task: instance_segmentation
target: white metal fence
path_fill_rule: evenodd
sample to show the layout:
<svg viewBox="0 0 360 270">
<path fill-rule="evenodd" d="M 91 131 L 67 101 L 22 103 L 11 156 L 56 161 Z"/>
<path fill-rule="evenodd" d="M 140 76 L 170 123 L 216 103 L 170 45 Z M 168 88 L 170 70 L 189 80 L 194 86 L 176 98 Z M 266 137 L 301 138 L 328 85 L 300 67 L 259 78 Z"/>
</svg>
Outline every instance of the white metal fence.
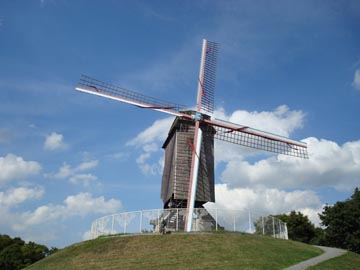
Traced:
<svg viewBox="0 0 360 270">
<path fill-rule="evenodd" d="M 179 232 L 184 231 L 186 215 L 186 209 L 182 208 L 175 208 L 171 209 L 157 209 L 136 211 L 119 213 L 102 217 L 92 222 L 91 229 L 91 235 L 92 239 L 105 235 L 140 233 L 158 233 L 161 231 L 172 232 L 170 231 Z M 217 231 L 222 230 L 272 236 L 276 238 L 288 239 L 287 227 L 285 223 L 278 219 L 272 216 L 265 216 L 255 212 L 236 210 L 210 208 L 195 208 L 192 216 L 193 220 L 192 231 Z"/>
</svg>

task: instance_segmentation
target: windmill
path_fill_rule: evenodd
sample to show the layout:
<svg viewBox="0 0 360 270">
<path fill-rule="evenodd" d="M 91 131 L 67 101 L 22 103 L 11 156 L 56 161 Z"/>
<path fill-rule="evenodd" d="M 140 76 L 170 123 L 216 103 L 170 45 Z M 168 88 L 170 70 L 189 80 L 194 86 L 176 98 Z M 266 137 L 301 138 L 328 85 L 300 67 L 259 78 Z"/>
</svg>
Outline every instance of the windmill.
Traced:
<svg viewBox="0 0 360 270">
<path fill-rule="evenodd" d="M 161 191 L 161 197 L 164 203 L 164 208 L 179 207 L 186 208 L 185 230 L 191 232 L 194 207 L 201 207 L 205 202 L 215 202 L 214 185 L 214 139 L 220 140 L 256 149 L 302 158 L 308 158 L 306 143 L 297 141 L 246 126 L 225 121 L 211 117 L 214 111 L 214 95 L 218 49 L 218 44 L 207 40 L 203 40 L 200 73 L 198 80 L 197 103 L 196 110 L 185 110 L 185 106 L 157 99 L 94 79 L 88 76 L 82 75 L 76 90 L 130 104 L 143 108 L 151 109 L 176 116 L 163 147 L 165 151 L 165 160 Z"/>
</svg>

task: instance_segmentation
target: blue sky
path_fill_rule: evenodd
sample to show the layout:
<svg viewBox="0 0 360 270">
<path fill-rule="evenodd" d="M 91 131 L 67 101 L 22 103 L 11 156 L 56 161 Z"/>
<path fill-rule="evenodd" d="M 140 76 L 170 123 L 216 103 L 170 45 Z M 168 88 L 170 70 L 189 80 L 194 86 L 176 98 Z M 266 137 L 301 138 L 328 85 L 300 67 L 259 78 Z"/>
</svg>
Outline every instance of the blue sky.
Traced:
<svg viewBox="0 0 360 270">
<path fill-rule="evenodd" d="M 172 120 L 170 116 L 75 91 L 80 75 L 85 74 L 144 94 L 193 107 L 195 103 L 202 42 L 203 37 L 221 44 L 215 98 L 217 117 L 308 142 L 310 159 L 306 160 L 260 153 L 222 143 L 216 143 L 216 205 L 220 207 L 255 210 L 275 214 L 300 209 L 318 225 L 317 214 L 325 203 L 331 204 L 349 197 L 360 180 L 360 45 L 360 4 L 356 1 L 106 1 L 34 0 L 30 1 L 0 1 L 0 195 L 0 232 L 59 247 L 85 239 L 92 220 L 107 214 L 142 209 L 161 208 L 160 188 L 163 153 L 161 146 Z"/>
</svg>

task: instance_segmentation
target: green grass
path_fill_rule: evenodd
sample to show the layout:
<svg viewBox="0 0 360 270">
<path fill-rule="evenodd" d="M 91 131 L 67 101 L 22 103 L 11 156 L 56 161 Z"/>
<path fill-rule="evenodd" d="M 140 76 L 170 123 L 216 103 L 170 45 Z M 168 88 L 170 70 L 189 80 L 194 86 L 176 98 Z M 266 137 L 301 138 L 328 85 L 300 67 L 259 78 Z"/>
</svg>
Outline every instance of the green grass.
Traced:
<svg viewBox="0 0 360 270">
<path fill-rule="evenodd" d="M 309 268 L 307 269 L 316 270 L 351 270 L 360 269 L 360 255 L 352 252 L 348 252 L 343 255 L 329 260 Z"/>
<path fill-rule="evenodd" d="M 323 253 L 320 249 L 297 242 L 237 233 L 216 234 L 186 234 L 152 235 L 123 236 L 107 238 L 102 238 L 71 245 L 25 269 L 39 269 L 43 270 L 64 269 L 68 270 L 81 269 L 107 269 L 171 269 L 175 270 L 190 269 L 268 269 L 282 269 Z"/>
</svg>

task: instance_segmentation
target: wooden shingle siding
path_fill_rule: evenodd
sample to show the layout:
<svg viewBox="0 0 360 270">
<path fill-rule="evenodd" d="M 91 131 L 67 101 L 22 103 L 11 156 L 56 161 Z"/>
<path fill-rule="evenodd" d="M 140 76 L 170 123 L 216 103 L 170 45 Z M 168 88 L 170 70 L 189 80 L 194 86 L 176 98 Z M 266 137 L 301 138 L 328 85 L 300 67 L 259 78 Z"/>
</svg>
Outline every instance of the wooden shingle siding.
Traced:
<svg viewBox="0 0 360 270">
<path fill-rule="evenodd" d="M 161 198 L 165 204 L 171 198 L 177 200 L 187 200 L 188 194 L 191 163 L 193 149 L 190 145 L 190 140 L 193 144 L 194 134 L 194 122 L 177 117 L 174 121 L 168 137 L 164 144 L 163 148 L 165 148 L 165 159 L 164 170 L 162 180 Z M 198 178 L 196 201 L 205 203 L 206 202 L 215 202 L 214 183 L 214 136 L 215 130 L 211 127 L 207 125 L 201 125 L 200 127 L 203 131 Z"/>
<path fill-rule="evenodd" d="M 173 179 L 175 170 L 174 166 L 175 162 L 175 148 L 174 150 L 175 144 L 175 137 L 176 136 L 172 137 L 166 149 L 165 150 L 165 162 L 166 166 L 164 166 L 163 174 L 162 178 L 161 197 L 162 201 L 167 201 L 170 196 L 171 198 L 173 187 L 174 181 L 168 181 L 168 179 Z"/>
</svg>

